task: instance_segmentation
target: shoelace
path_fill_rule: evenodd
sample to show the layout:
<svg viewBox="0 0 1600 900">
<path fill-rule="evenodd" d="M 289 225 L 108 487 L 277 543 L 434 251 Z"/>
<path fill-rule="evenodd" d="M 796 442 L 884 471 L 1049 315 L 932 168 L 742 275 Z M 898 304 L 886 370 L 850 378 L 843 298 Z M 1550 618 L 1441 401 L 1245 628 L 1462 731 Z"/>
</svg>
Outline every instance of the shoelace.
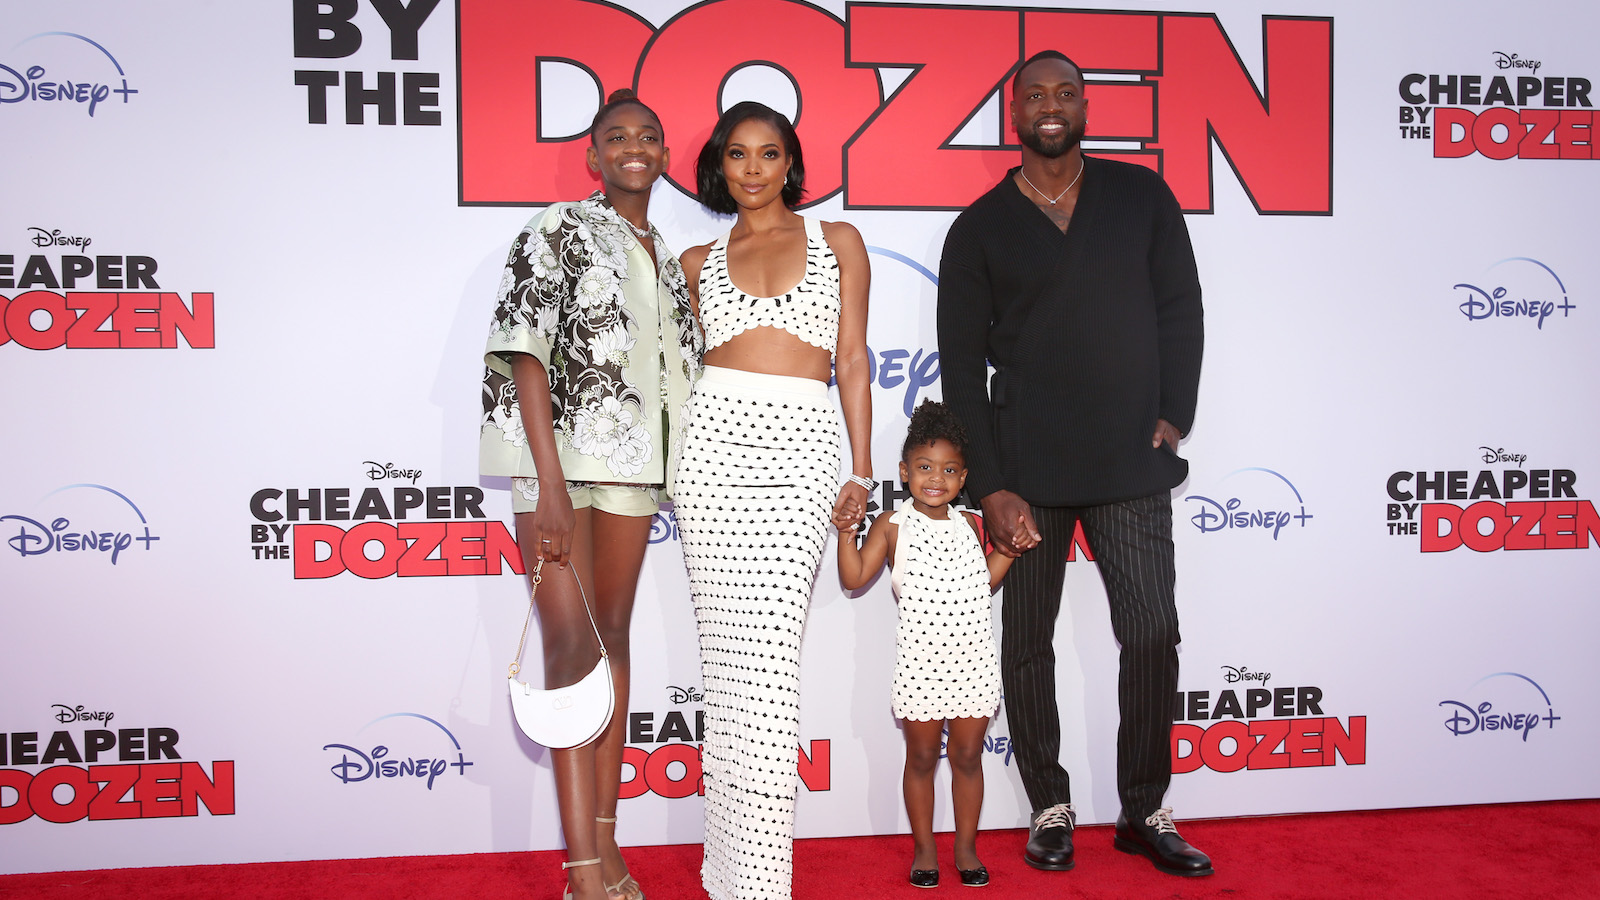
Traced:
<svg viewBox="0 0 1600 900">
<path fill-rule="evenodd" d="M 1170 833 L 1175 835 L 1178 833 L 1171 817 L 1172 808 L 1159 808 L 1151 815 L 1145 819 L 1145 825 L 1155 827 L 1158 834 Z"/>
<path fill-rule="evenodd" d="M 1073 828 L 1075 823 L 1075 813 L 1073 805 L 1069 803 L 1053 805 L 1041 812 L 1035 820 L 1035 828 L 1040 829 L 1052 827 L 1062 827 Z"/>
</svg>

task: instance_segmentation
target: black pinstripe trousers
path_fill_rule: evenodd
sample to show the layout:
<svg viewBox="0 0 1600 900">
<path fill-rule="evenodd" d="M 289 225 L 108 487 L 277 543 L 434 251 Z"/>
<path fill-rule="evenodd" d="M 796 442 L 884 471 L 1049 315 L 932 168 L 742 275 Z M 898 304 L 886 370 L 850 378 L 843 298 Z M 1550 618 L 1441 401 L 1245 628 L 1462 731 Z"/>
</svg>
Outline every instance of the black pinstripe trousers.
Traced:
<svg viewBox="0 0 1600 900">
<path fill-rule="evenodd" d="M 1061 601 L 1067 555 L 1076 524 L 1080 519 L 1104 581 L 1114 636 L 1121 644 L 1118 694 L 1120 717 L 1117 752 L 1117 786 L 1122 808 L 1130 820 L 1141 820 L 1160 807 L 1171 778 L 1170 727 L 1178 677 L 1177 645 L 1180 639 L 1174 595 L 1175 572 L 1170 493 L 1163 492 L 1146 498 L 1092 507 L 1031 507 L 1042 543 L 1016 560 L 1003 583 L 1001 664 L 1007 714 L 1020 774 L 1034 810 L 1071 800 L 1069 775 L 1059 761 L 1061 734 L 1056 695 L 1054 633 Z"/>
</svg>

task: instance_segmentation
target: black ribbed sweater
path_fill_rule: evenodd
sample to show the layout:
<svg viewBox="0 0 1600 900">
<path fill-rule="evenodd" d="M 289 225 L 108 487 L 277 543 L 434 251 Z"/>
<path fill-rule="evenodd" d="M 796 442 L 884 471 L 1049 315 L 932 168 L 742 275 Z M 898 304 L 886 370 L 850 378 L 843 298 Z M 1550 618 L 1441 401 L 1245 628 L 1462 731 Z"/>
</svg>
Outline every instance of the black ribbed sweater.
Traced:
<svg viewBox="0 0 1600 900">
<path fill-rule="evenodd" d="M 1147 496 L 1176 486 L 1187 476 L 1187 461 L 1150 444 L 1158 417 L 1187 434 L 1194 420 L 1203 345 L 1201 290 L 1187 229 L 1176 198 L 1158 174 L 1137 165 L 1087 157 L 1079 197 L 1065 235 L 1014 184 L 1011 173 L 957 217 L 946 238 L 940 264 L 937 324 L 944 398 L 969 430 L 967 489 L 975 500 L 1005 487 L 1039 506 L 1087 506 Z M 986 359 L 998 369 L 990 386 Z"/>
</svg>

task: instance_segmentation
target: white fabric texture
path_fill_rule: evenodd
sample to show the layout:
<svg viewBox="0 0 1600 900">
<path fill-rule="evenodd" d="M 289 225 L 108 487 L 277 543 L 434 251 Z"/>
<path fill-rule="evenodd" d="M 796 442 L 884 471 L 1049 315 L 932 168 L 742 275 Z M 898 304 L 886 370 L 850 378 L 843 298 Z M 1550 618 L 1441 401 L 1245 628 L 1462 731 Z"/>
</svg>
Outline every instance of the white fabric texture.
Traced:
<svg viewBox="0 0 1600 900">
<path fill-rule="evenodd" d="M 947 507 L 948 519 L 934 520 L 908 504 L 893 514 L 890 521 L 900 526 L 890 580 L 898 599 L 897 656 L 892 692 L 894 716 L 917 721 L 989 717 L 996 711 L 1000 697 L 1000 673 L 992 627 L 990 582 L 983 546 L 964 515 Z"/>
<path fill-rule="evenodd" d="M 702 266 L 699 278 L 700 316 L 705 335 L 705 350 L 709 351 L 745 331 L 758 326 L 769 326 L 783 330 L 808 343 L 835 353 L 841 308 L 838 261 L 824 238 L 819 220 L 804 218 L 807 239 L 806 266 L 801 281 L 789 291 L 773 297 L 757 297 L 746 293 L 733 284 L 729 272 L 727 253 L 728 234 L 724 234 L 713 245 Z M 714 297 L 721 302 L 707 302 Z"/>
<path fill-rule="evenodd" d="M 713 900 L 790 897 L 795 796 L 798 789 L 800 639 L 822 551 L 839 468 L 839 420 L 823 382 L 707 367 L 692 397 L 677 479 L 676 514 L 698 622 L 706 727 L 702 756 L 705 820 L 703 883 Z"/>
</svg>

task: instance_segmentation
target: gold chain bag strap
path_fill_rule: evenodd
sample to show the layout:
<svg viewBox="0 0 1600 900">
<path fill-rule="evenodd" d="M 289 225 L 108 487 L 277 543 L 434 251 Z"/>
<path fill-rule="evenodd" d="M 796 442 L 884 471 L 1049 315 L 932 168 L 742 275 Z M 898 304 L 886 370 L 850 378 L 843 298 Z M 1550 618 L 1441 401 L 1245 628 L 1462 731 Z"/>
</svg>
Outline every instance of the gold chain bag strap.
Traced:
<svg viewBox="0 0 1600 900">
<path fill-rule="evenodd" d="M 574 685 L 545 690 L 535 689 L 518 678 L 527 635 L 533 614 L 538 587 L 542 580 L 542 558 L 533 573 L 529 609 L 515 659 L 509 666 L 508 681 L 513 710 L 518 726 L 532 741 L 551 749 L 566 749 L 581 746 L 595 740 L 608 724 L 614 712 L 614 693 L 608 655 L 582 586 L 574 570 L 573 575 L 600 648 L 600 658 L 592 671 Z"/>
</svg>

